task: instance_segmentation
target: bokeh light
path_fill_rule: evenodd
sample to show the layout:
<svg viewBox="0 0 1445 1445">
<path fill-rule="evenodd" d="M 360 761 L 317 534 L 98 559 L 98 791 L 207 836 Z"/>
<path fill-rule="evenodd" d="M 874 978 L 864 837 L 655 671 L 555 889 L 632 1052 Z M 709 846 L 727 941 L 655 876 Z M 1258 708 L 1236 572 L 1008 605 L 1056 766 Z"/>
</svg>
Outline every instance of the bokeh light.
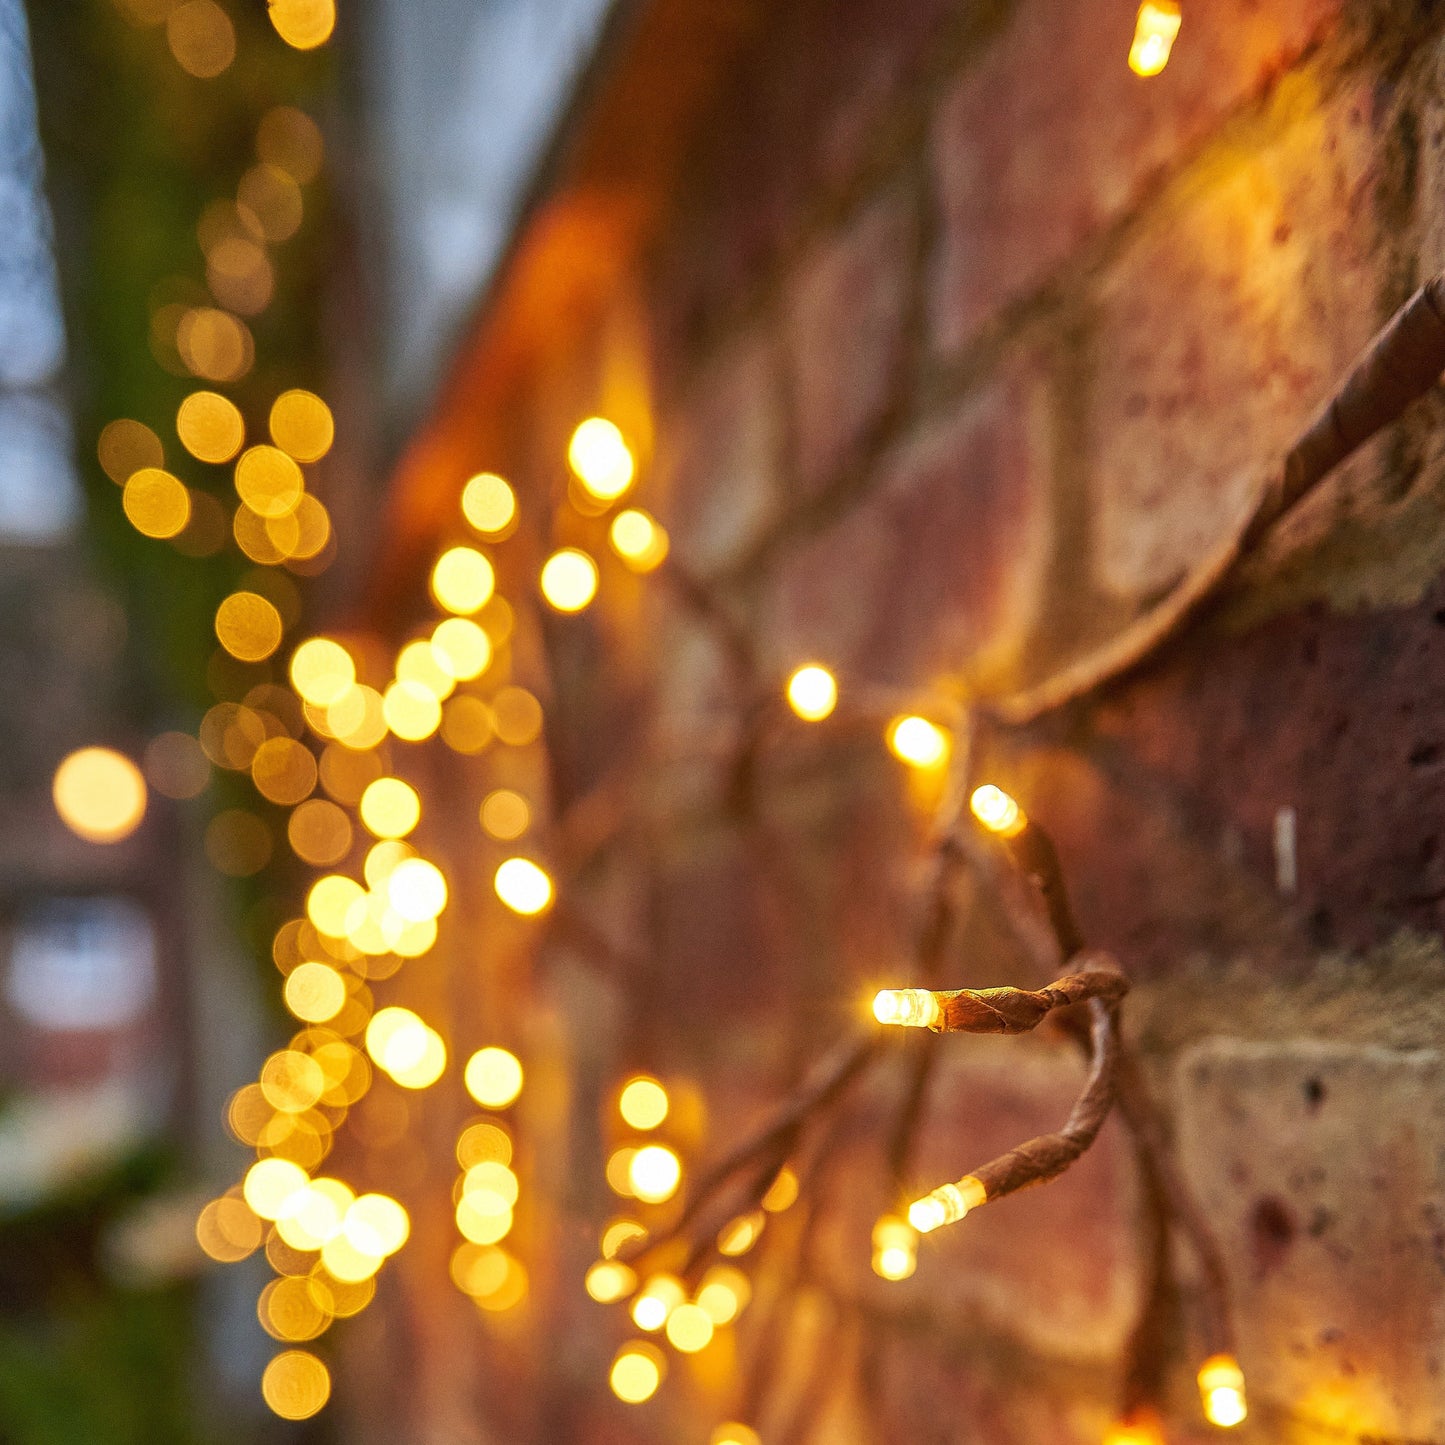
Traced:
<svg viewBox="0 0 1445 1445">
<path fill-rule="evenodd" d="M 661 1203 L 672 1197 L 681 1182 L 681 1163 L 675 1152 L 664 1145 L 648 1145 L 637 1150 L 629 1165 L 628 1176 L 633 1195 L 647 1203 Z"/>
<path fill-rule="evenodd" d="M 517 517 L 517 497 L 511 486 L 500 476 L 485 472 L 473 476 L 464 487 L 461 500 L 461 508 L 466 521 L 477 531 L 490 539 L 499 539 L 507 534 Z"/>
<path fill-rule="evenodd" d="M 261 1390 L 266 1403 L 275 1414 L 286 1420 L 305 1420 L 317 1414 L 326 1404 L 330 1396 L 331 1384 L 329 1370 L 319 1358 L 307 1351 L 291 1350 L 276 1356 L 268 1363 L 262 1377 Z"/>
<path fill-rule="evenodd" d="M 669 536 L 650 514 L 640 509 L 626 509 L 615 516 L 609 528 L 609 539 L 615 551 L 632 570 L 641 573 L 651 572 L 664 561 L 670 548 Z"/>
<path fill-rule="evenodd" d="M 495 572 L 488 558 L 474 548 L 459 546 L 448 550 L 436 561 L 431 576 L 431 590 L 436 601 L 444 610 L 461 615 L 470 615 L 480 610 L 492 596 L 495 588 Z"/>
<path fill-rule="evenodd" d="M 238 591 L 225 598 L 218 608 L 215 619 L 215 634 L 228 653 L 244 662 L 257 662 L 269 657 L 279 646 L 285 629 L 278 609 L 267 599 L 254 592 Z"/>
<path fill-rule="evenodd" d="M 666 1090 L 658 1080 L 650 1076 L 637 1076 L 624 1085 L 619 1098 L 619 1111 L 624 1121 L 635 1130 L 646 1131 L 656 1128 L 665 1120 L 669 1111 L 670 1101 Z"/>
<path fill-rule="evenodd" d="M 632 483 L 635 470 L 634 460 L 622 434 L 615 424 L 603 418 L 593 417 L 581 423 L 574 432 L 568 447 L 568 461 L 575 475 L 588 493 L 600 501 L 611 501 L 621 496 Z"/>
<path fill-rule="evenodd" d="M 336 10 L 334 0 L 268 0 L 270 19 L 277 32 L 286 43 L 299 50 L 313 49 L 325 43 L 332 35 L 336 22 Z"/>
<path fill-rule="evenodd" d="M 617 1398 L 626 1403 L 643 1403 L 655 1394 L 663 1379 L 665 1363 L 662 1353 L 645 1342 L 628 1343 L 617 1353 L 609 1374 L 609 1384 Z"/>
<path fill-rule="evenodd" d="M 925 719 L 914 714 L 894 719 L 887 731 L 888 746 L 895 756 L 910 766 L 921 769 L 939 768 L 946 761 L 949 753 L 949 740 L 947 732 Z"/>
<path fill-rule="evenodd" d="M 541 591 L 547 602 L 556 610 L 566 613 L 574 613 L 585 609 L 595 597 L 598 586 L 598 572 L 595 562 L 588 554 L 578 549 L 567 547 L 554 552 L 543 565 L 540 580 Z"/>
<path fill-rule="evenodd" d="M 489 1046 L 475 1052 L 469 1059 L 464 1072 L 464 1083 L 469 1094 L 485 1108 L 502 1109 L 510 1106 L 521 1093 L 524 1081 L 524 1072 L 520 1060 L 508 1050 L 495 1046 Z"/>
<path fill-rule="evenodd" d="M 322 399 L 307 390 L 293 389 L 279 395 L 270 409 L 269 428 L 274 444 L 298 462 L 315 463 L 331 449 L 335 434 L 334 421 L 330 410 Z"/>
<path fill-rule="evenodd" d="M 836 681 L 829 670 L 818 664 L 807 664 L 796 669 L 790 676 L 786 685 L 786 695 L 790 706 L 797 716 L 807 721 L 820 721 L 828 717 L 836 707 L 838 692 Z"/>
<path fill-rule="evenodd" d="M 528 916 L 540 913 L 550 905 L 553 892 L 551 880 L 545 871 L 529 859 L 516 857 L 505 860 L 497 869 L 494 880 L 495 891 L 503 903 L 515 912 Z"/>
<path fill-rule="evenodd" d="M 57 813 L 71 831 L 86 841 L 103 844 L 117 843 L 134 833 L 144 816 L 147 802 L 146 782 L 139 768 L 125 755 L 104 747 L 85 747 L 66 756 L 56 769 L 52 783 L 52 796 Z"/>
<path fill-rule="evenodd" d="M 244 444 L 245 428 L 240 411 L 231 401 L 217 393 L 203 390 L 192 393 L 182 401 L 177 414 L 177 434 L 185 449 L 199 460 L 212 463 L 224 463 L 234 458 Z"/>
<path fill-rule="evenodd" d="M 188 491 L 178 478 L 158 467 L 144 467 L 132 473 L 125 483 L 122 495 L 122 506 L 125 514 L 136 530 L 149 537 L 160 539 L 174 537 L 184 529 L 190 517 L 191 507 Z"/>
<path fill-rule="evenodd" d="M 421 815 L 421 800 L 416 790 L 402 780 L 390 777 L 383 777 L 371 783 L 362 794 L 359 805 L 361 820 L 377 838 L 394 839 L 404 837 L 416 827 Z"/>
</svg>

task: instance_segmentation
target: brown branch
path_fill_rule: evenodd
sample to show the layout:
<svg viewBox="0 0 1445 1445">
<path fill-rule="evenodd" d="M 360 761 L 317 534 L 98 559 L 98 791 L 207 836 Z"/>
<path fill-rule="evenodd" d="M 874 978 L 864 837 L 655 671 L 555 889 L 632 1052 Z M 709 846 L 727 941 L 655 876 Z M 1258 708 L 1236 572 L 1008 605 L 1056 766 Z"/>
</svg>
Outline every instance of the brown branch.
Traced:
<svg viewBox="0 0 1445 1445">
<path fill-rule="evenodd" d="M 1445 272 L 1424 284 L 1382 330 L 1291 448 L 1280 467 L 1258 487 L 1229 532 L 1162 603 L 1114 638 L 1035 685 L 988 703 L 988 711 L 1001 722 L 1015 726 L 1028 723 L 1131 672 L 1192 623 L 1276 522 L 1308 495 L 1334 468 L 1431 389 L 1445 370 L 1445 276 Z"/>
</svg>

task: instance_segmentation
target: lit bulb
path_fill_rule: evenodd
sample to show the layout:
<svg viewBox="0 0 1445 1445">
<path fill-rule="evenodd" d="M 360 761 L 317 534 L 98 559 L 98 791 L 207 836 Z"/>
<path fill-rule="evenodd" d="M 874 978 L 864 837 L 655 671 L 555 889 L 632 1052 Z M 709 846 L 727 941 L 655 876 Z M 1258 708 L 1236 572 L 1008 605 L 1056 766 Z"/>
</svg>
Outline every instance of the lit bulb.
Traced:
<svg viewBox="0 0 1445 1445">
<path fill-rule="evenodd" d="M 907 1222 L 893 1215 L 886 1215 L 877 1220 L 872 1233 L 873 1254 L 872 1267 L 875 1273 L 886 1280 L 897 1281 L 910 1277 L 916 1269 L 916 1253 L 917 1231 Z"/>
<path fill-rule="evenodd" d="M 611 1303 L 623 1298 L 635 1288 L 636 1280 L 635 1273 L 626 1265 L 613 1260 L 600 1260 L 590 1267 L 585 1278 L 585 1288 L 591 1298 L 600 1303 Z"/>
<path fill-rule="evenodd" d="M 935 1028 L 941 1017 L 942 1009 L 934 992 L 924 989 L 880 990 L 874 998 L 873 1009 L 875 1018 L 880 1024 L 925 1028 Z"/>
<path fill-rule="evenodd" d="M 1128 63 L 1133 71 L 1143 77 L 1155 76 L 1165 68 L 1182 22 L 1180 6 L 1176 0 L 1145 0 L 1138 12 L 1135 35 L 1130 50 Z"/>
<path fill-rule="evenodd" d="M 909 1206 L 908 1221 L 919 1233 L 929 1233 L 947 1224 L 963 1219 L 970 1210 L 983 1204 L 987 1197 L 983 1184 L 973 1176 L 966 1176 L 962 1181 L 943 1185 Z"/>
<path fill-rule="evenodd" d="M 1016 801 L 995 785 L 986 784 L 975 789 L 970 800 L 970 807 L 976 819 L 988 830 L 1006 838 L 1015 837 L 1027 827 L 1028 819 Z"/>
<path fill-rule="evenodd" d="M 939 767 L 946 759 L 949 751 L 949 740 L 946 732 L 922 717 L 911 715 L 895 719 L 889 726 L 887 734 L 888 746 L 895 756 L 910 766 L 923 769 Z"/>
<path fill-rule="evenodd" d="M 647 513 L 639 509 L 627 509 L 617 514 L 609 528 L 609 538 L 613 548 L 632 570 L 643 573 L 653 570 L 666 558 L 669 548 L 669 539 L 665 530 Z"/>
<path fill-rule="evenodd" d="M 680 1183 L 682 1170 L 679 1158 L 671 1149 L 661 1145 L 649 1145 L 637 1150 L 632 1156 L 628 1169 L 628 1179 L 633 1195 L 645 1203 L 661 1203 L 672 1197 Z"/>
<path fill-rule="evenodd" d="M 619 1100 L 619 1111 L 624 1121 L 632 1128 L 647 1131 L 657 1127 L 665 1120 L 670 1108 L 670 1101 L 666 1090 L 659 1081 L 648 1076 L 639 1076 L 630 1080 L 623 1088 Z"/>
<path fill-rule="evenodd" d="M 1214 1425 L 1225 1428 L 1237 1426 L 1247 1417 L 1244 1376 L 1237 1361 L 1231 1355 L 1221 1354 L 1207 1359 L 1199 1370 L 1198 1380 L 1205 1416 Z"/>
<path fill-rule="evenodd" d="M 666 1362 L 661 1352 L 644 1342 L 638 1341 L 624 1346 L 616 1356 L 609 1375 L 609 1383 L 615 1395 L 625 1403 L 642 1403 L 654 1395 L 662 1380 Z"/>
<path fill-rule="evenodd" d="M 680 1305 L 668 1316 L 665 1326 L 667 1339 L 679 1352 L 687 1354 L 698 1353 L 712 1341 L 715 1331 L 714 1323 L 708 1313 L 697 1304 L 685 1303 Z"/>
<path fill-rule="evenodd" d="M 815 663 L 797 668 L 791 675 L 786 686 L 786 696 L 793 711 L 803 720 L 814 722 L 823 720 L 833 712 L 837 702 L 838 692 L 836 681 L 829 670 Z"/>
<path fill-rule="evenodd" d="M 528 916 L 540 913 L 551 902 L 553 890 L 551 881 L 546 872 L 530 860 L 518 857 L 506 860 L 497 869 L 494 880 L 495 891 L 503 903 L 515 912 Z"/>
<path fill-rule="evenodd" d="M 576 429 L 569 444 L 568 459 L 573 472 L 589 494 L 600 501 L 611 501 L 622 495 L 631 484 L 635 470 L 634 460 L 621 432 L 615 424 L 605 419 L 595 417 L 584 421 Z"/>
<path fill-rule="evenodd" d="M 660 1274 L 649 1278 L 633 1302 L 630 1315 L 638 1328 L 651 1332 L 662 1329 L 672 1312 L 682 1304 L 686 1297 L 686 1293 L 680 1281 L 674 1275 Z"/>
<path fill-rule="evenodd" d="M 540 586 L 544 598 L 556 610 L 567 613 L 579 612 L 588 606 L 596 595 L 598 584 L 598 572 L 596 564 L 588 554 L 578 549 L 568 547 L 560 549 L 548 558 L 541 571 Z"/>
</svg>

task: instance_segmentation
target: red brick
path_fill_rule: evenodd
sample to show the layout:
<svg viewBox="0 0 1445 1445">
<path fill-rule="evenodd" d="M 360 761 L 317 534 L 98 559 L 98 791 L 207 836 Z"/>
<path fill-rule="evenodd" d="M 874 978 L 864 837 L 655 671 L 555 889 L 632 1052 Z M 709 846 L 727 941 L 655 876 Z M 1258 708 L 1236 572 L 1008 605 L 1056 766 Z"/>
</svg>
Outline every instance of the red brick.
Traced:
<svg viewBox="0 0 1445 1445">
<path fill-rule="evenodd" d="M 842 233 L 820 244 L 804 259 L 791 293 L 787 329 L 797 445 L 797 468 L 804 491 L 818 492 L 856 457 L 859 448 L 903 391 L 905 351 L 904 323 L 909 299 L 915 227 L 909 195 L 897 190 L 874 203 Z"/>
<path fill-rule="evenodd" d="M 1376 144 L 1368 93 L 1352 92 L 1321 111 L 1302 81 L 1281 97 L 1282 129 L 1259 150 L 1220 156 L 1168 199 L 1101 286 L 1096 353 L 1098 372 L 1092 415 L 1099 582 L 1108 591 L 1128 597 L 1154 591 L 1172 581 L 1229 524 L 1259 472 L 1275 463 L 1383 319 L 1377 309 L 1378 277 L 1372 207 Z"/>
<path fill-rule="evenodd" d="M 1337 8 L 1337 0 L 1289 0 L 1264 6 L 1253 0 L 1229 0 L 1188 8 L 1171 63 L 1161 75 L 1146 80 L 1134 75 L 1125 64 L 1138 5 L 1132 0 L 1022 0 L 1006 28 L 964 73 L 940 108 L 932 141 L 943 224 L 935 292 L 936 339 L 944 349 L 958 348 L 1001 306 L 1036 289 L 1091 236 L 1132 207 L 1148 182 L 1213 128 L 1222 116 L 1300 53 Z"/>
<path fill-rule="evenodd" d="M 783 567 L 773 600 L 767 641 L 780 667 L 813 656 L 840 669 L 845 679 L 874 681 L 921 689 L 968 673 L 991 674 L 1011 663 L 1033 619 L 1047 548 L 1047 439 L 1042 378 L 1031 362 L 1013 366 L 1001 379 L 902 447 L 889 464 L 881 487 L 841 523 L 801 548 Z"/>
<path fill-rule="evenodd" d="M 1088 933 L 1125 951 L 1126 966 L 1156 968 L 1202 948 L 1218 956 L 1307 957 L 1318 947 L 1363 950 L 1383 944 L 1406 928 L 1438 934 L 1445 919 L 1445 855 L 1438 823 L 1445 807 L 1445 734 L 1439 722 L 1445 697 L 1445 587 L 1437 585 L 1417 607 L 1338 615 L 1319 609 L 1274 620 L 1247 635 L 1200 638 L 1182 658 L 1118 693 L 1094 714 L 1095 759 L 1112 761 L 1113 782 L 1084 758 L 1066 766 L 1044 761 L 1025 798 L 1058 836 Z M 1274 899 L 1273 817 L 1285 805 L 1296 809 L 1298 891 L 1290 900 Z"/>
<path fill-rule="evenodd" d="M 778 357 L 770 339 L 754 331 L 732 341 L 701 371 L 683 407 L 664 424 L 658 478 L 661 494 L 657 508 L 669 530 L 680 558 L 704 572 L 725 564 L 758 537 L 777 511 L 778 473 L 783 447 Z"/>
<path fill-rule="evenodd" d="M 1445 1308 L 1445 1066 L 1436 1052 L 1408 1053 L 1304 1040 L 1271 1045 L 1219 1039 L 1196 1047 L 1179 1062 L 1178 1118 L 1181 1159 L 1201 1203 L 1213 1221 L 1231 1272 L 1241 1362 L 1255 1400 L 1286 1407 L 1316 1426 L 1347 1431 L 1347 1438 L 1437 1440 L 1445 1434 L 1445 1399 L 1439 1385 L 1445 1362 L 1438 1323 Z"/>
</svg>

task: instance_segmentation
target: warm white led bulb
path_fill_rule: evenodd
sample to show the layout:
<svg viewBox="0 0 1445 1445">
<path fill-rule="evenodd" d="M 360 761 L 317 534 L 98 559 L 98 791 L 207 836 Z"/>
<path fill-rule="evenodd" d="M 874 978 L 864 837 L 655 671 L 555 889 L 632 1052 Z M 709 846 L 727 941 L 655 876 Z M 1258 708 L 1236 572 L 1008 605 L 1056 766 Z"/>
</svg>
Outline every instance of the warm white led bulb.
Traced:
<svg viewBox="0 0 1445 1445">
<path fill-rule="evenodd" d="M 932 991 L 924 989 L 880 990 L 874 998 L 873 1009 L 875 1018 L 880 1024 L 934 1029 L 940 1020 L 942 1011 L 938 999 Z"/>
<path fill-rule="evenodd" d="M 995 785 L 986 784 L 975 789 L 970 800 L 970 807 L 976 819 L 988 830 L 1006 838 L 1016 837 L 1027 825 L 1027 818 L 1015 800 Z"/>
<path fill-rule="evenodd" d="M 978 1207 L 986 1201 L 986 1192 L 981 1182 L 972 1175 L 958 1182 L 943 1185 L 909 1206 L 908 1221 L 919 1233 L 929 1233 L 947 1224 L 963 1219 L 971 1209 Z"/>
</svg>

